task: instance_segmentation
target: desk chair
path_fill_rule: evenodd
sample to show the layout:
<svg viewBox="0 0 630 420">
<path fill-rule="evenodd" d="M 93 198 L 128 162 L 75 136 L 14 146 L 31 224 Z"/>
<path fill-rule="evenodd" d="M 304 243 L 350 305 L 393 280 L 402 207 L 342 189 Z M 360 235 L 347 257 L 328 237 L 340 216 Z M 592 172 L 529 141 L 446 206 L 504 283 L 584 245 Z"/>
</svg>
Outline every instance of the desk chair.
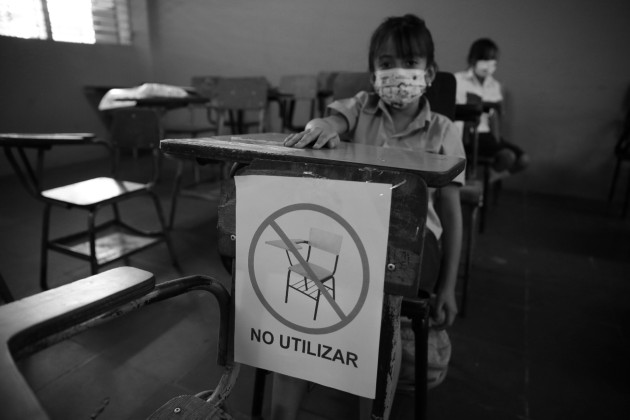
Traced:
<svg viewBox="0 0 630 420">
<path fill-rule="evenodd" d="M 335 299 L 335 275 L 338 264 L 342 241 L 342 236 L 330 232 L 315 228 L 310 228 L 309 240 L 302 240 L 297 242 L 308 245 L 308 249 L 305 266 L 299 263 L 290 265 L 287 271 L 287 279 L 285 299 L 285 303 L 287 303 L 290 289 L 294 290 L 316 301 L 314 312 L 313 320 L 316 320 L 321 294 L 321 289 L 317 286 L 316 282 L 320 284 L 327 290 L 331 292 L 333 300 Z M 311 259 L 317 249 L 334 256 L 334 266 L 332 269 L 326 268 L 321 265 L 314 263 Z M 295 273 L 302 278 L 291 283 L 291 273 Z M 287 250 L 287 255 L 291 264 L 290 256 Z"/>
<path fill-rule="evenodd" d="M 216 86 L 220 77 L 212 76 L 194 76 L 191 80 L 192 86 L 199 95 L 208 98 L 209 102 L 203 105 L 189 105 L 190 119 L 190 124 L 182 126 L 171 126 L 166 129 L 165 136 L 175 136 L 188 135 L 193 138 L 203 133 L 214 134 L 218 133 L 218 125 L 217 116 L 212 106 L 213 99 L 216 94 Z M 208 201 L 217 200 L 216 188 L 207 186 L 220 177 L 215 174 L 208 178 L 203 178 L 201 167 L 194 162 L 178 159 L 171 200 L 171 206 L 168 225 L 169 229 L 173 228 L 179 196 L 183 196 Z M 189 185 L 182 186 L 186 166 L 192 166 L 193 180 Z M 206 122 L 201 124 L 194 124 L 194 115 L 201 110 L 206 115 Z M 221 173 L 223 169 L 220 163 L 210 165 Z"/>
<path fill-rule="evenodd" d="M 334 78 L 332 86 L 332 94 L 333 100 L 349 98 L 354 96 L 361 90 L 371 92 L 373 88 L 369 72 L 338 72 Z"/>
<path fill-rule="evenodd" d="M 281 78 L 279 88 L 279 97 L 283 132 L 302 132 L 307 122 L 314 118 L 317 105 L 318 91 L 318 83 L 317 76 L 313 75 L 286 75 Z M 301 105 L 308 105 L 308 119 L 302 124 L 295 124 L 296 110 L 301 109 Z"/>
<path fill-rule="evenodd" d="M 4 305 L 0 307 L 0 366 L 0 400 L 2 404 L 2 418 L 6 420 L 45 420 L 49 417 L 15 364 L 15 360 L 19 360 L 91 328 L 132 313 L 147 305 L 155 304 L 191 291 L 207 291 L 216 298 L 220 314 L 217 363 L 223 371 L 215 390 L 203 391 L 195 395 L 184 395 L 173 398 L 153 413 L 149 419 L 232 419 L 224 413 L 224 403 L 235 383 L 240 367 L 233 362 L 231 343 L 230 320 L 230 295 L 218 281 L 206 276 L 189 276 L 156 284 L 153 274 L 133 267 L 120 267 Z"/>
<path fill-rule="evenodd" d="M 478 229 L 480 234 L 484 231 L 486 220 L 486 206 L 483 205 L 489 200 L 488 190 L 491 189 L 489 177 L 491 164 L 491 160 L 484 158 L 480 158 L 478 154 L 478 133 L 477 129 L 483 110 L 482 103 L 474 103 L 463 105 L 456 105 L 454 120 L 462 123 L 462 136 L 464 144 L 468 146 L 468 159 L 470 164 L 467 168 L 467 185 L 470 185 L 465 197 L 466 201 L 461 201 L 475 206 L 474 216 L 476 224 L 477 217 L 477 213 L 479 213 Z M 476 194 L 479 190 L 482 196 L 478 198 Z M 481 177 L 479 171 L 480 166 L 482 170 Z"/>
<path fill-rule="evenodd" d="M 626 112 L 625 119 L 619 137 L 615 146 L 614 153 L 616 161 L 611 185 L 607 201 L 612 202 L 615 192 L 618 177 L 620 173 L 621 166 L 626 162 L 630 162 L 630 106 Z M 622 217 L 626 216 L 628 208 L 628 204 L 630 201 L 630 171 L 629 174 L 626 193 L 623 203 Z"/>
<path fill-rule="evenodd" d="M 334 80 L 339 72 L 327 71 L 321 71 L 317 73 L 318 93 L 318 111 L 320 116 L 326 116 L 326 107 L 333 95 L 333 88 Z"/>
<path fill-rule="evenodd" d="M 417 296 L 417 288 L 412 290 L 404 283 L 408 280 L 418 278 L 422 256 L 424 237 L 425 216 L 413 209 L 426 208 L 428 199 L 426 185 L 419 177 L 387 170 L 379 171 L 358 171 L 349 167 L 267 160 L 254 160 L 250 165 L 240 167 L 237 173 L 241 175 L 264 175 L 317 177 L 364 182 L 386 182 L 397 186 L 393 191 L 387 254 L 389 263 L 387 267 L 385 291 L 389 296 L 385 298 L 383 321 L 380 342 L 381 348 L 390 348 L 397 336 L 398 325 L 394 325 L 400 317 L 400 312 L 396 308 L 396 303 L 402 301 L 402 312 L 413 320 L 413 328 L 418 342 L 426 344 L 416 346 L 416 380 L 419 386 L 415 387 L 415 419 L 426 419 L 427 394 L 427 349 L 429 304 L 427 295 Z M 236 223 L 235 216 L 235 187 L 233 181 L 228 180 L 224 186 L 224 191 L 219 209 L 218 244 L 219 251 L 224 261 L 230 261 L 235 257 Z M 252 419 L 261 419 L 263 400 L 267 371 L 256 368 L 253 397 L 252 412 Z M 385 393 L 384 387 L 391 387 L 391 373 L 388 369 L 391 355 L 382 351 L 379 356 L 377 395 Z M 384 413 L 384 400 L 375 400 L 375 412 Z M 335 245 L 326 247 L 338 253 L 337 238 L 331 241 L 325 240 Z M 323 240 L 325 235 L 316 232 L 314 236 L 321 235 Z M 226 264 L 230 272 L 233 264 Z M 419 227 L 410 230 L 409 226 Z M 407 180 L 401 183 L 401 177 Z M 403 295 L 410 297 L 403 299 Z"/>
<path fill-rule="evenodd" d="M 224 127 L 229 126 L 233 135 L 248 133 L 253 126 L 255 132 L 264 132 L 265 114 L 267 106 L 268 83 L 264 77 L 236 78 L 221 78 L 215 79 L 215 83 L 212 87 L 212 102 L 208 107 L 208 112 L 212 112 L 216 117 L 215 133 L 219 135 L 223 133 Z M 183 186 L 183 161 L 180 160 L 176 173 L 171 201 L 171 210 L 168 224 L 170 229 L 174 226 L 179 196 L 215 202 L 218 200 L 220 181 L 227 176 L 227 165 L 222 161 L 207 161 L 203 163 L 219 166 L 219 174 L 204 180 L 196 172 L 194 181 L 188 185 Z M 245 118 L 245 113 L 256 113 L 256 118 L 247 122 Z"/>
<path fill-rule="evenodd" d="M 263 77 L 223 77 L 218 80 L 212 107 L 218 115 L 218 135 L 225 134 L 223 130 L 226 122 L 230 121 L 231 134 L 241 134 L 249 132 L 252 127 L 256 133 L 265 132 L 265 116 L 269 87 L 268 81 Z M 255 118 L 251 120 L 246 119 L 247 114 L 254 114 Z"/>
<path fill-rule="evenodd" d="M 469 283 L 472 271 L 472 263 L 477 230 L 480 225 L 479 216 L 484 207 L 484 187 L 481 182 L 475 179 L 475 168 L 474 163 L 467 166 L 467 175 L 466 184 L 460 188 L 460 199 L 464 224 L 463 241 L 463 260 L 460 266 L 460 277 L 462 281 L 461 296 L 459 307 L 459 313 L 462 317 L 466 315 L 467 310 Z M 427 91 L 426 95 L 433 111 L 437 112 L 454 121 L 459 120 L 464 120 L 464 130 L 463 135 L 464 141 L 468 140 L 473 142 L 473 151 L 472 162 L 476 161 L 476 128 L 478 124 L 478 119 L 481 114 L 481 107 L 461 107 L 455 105 L 456 87 L 456 81 L 452 73 L 438 72 L 434 81 Z M 468 157 L 468 163 L 472 159 Z"/>
<path fill-rule="evenodd" d="M 189 122 L 182 124 L 167 124 L 164 129 L 166 137 L 175 136 L 189 136 L 194 138 L 203 133 L 216 133 L 217 129 L 217 121 L 210 105 L 214 94 L 216 85 L 219 78 L 215 76 L 195 76 L 191 78 L 191 85 L 197 94 L 208 99 L 208 103 L 202 104 L 189 104 L 187 109 L 189 116 Z M 205 121 L 199 123 L 197 120 L 200 113 L 205 115 Z"/>
<path fill-rule="evenodd" d="M 48 189 L 43 189 L 44 175 L 43 171 L 45 151 L 51 146 L 40 141 L 44 135 L 35 136 L 27 134 L 17 136 L 26 139 L 25 146 L 5 146 L 5 153 L 21 182 L 36 199 L 44 204 L 40 269 L 40 285 L 43 290 L 47 290 L 48 251 L 54 251 L 89 262 L 91 274 L 96 274 L 101 267 L 162 243 L 166 243 L 174 267 L 178 265 L 165 224 L 160 202 L 153 189 L 157 177 L 159 153 L 159 117 L 154 111 L 143 109 L 121 109 L 112 113 L 112 138 L 110 144 L 99 140 L 98 144 L 105 145 L 111 151 L 113 176 L 93 178 Z M 152 153 L 153 173 L 148 182 L 122 180 L 119 176 L 122 172 L 121 155 L 123 150 L 148 150 Z M 137 222 L 131 223 L 123 221 L 119 205 L 144 196 L 153 201 L 159 227 L 155 230 L 139 229 Z M 87 228 L 50 239 L 51 213 L 53 208 L 68 210 L 79 210 L 87 213 Z M 96 224 L 97 213 L 105 207 L 111 207 L 113 215 L 110 220 Z M 26 148 L 37 149 L 36 172 L 27 153 Z M 38 141 L 29 146 L 28 141 Z M 56 134 L 50 134 L 50 138 L 55 138 Z"/>
</svg>

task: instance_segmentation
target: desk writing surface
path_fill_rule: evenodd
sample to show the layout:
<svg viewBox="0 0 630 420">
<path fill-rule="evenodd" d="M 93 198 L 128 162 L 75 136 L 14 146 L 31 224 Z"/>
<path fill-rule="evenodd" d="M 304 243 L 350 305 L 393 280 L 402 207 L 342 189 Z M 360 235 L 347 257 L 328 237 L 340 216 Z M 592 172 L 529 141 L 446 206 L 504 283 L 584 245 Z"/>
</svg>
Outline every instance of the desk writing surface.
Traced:
<svg viewBox="0 0 630 420">
<path fill-rule="evenodd" d="M 0 133 L 0 146 L 19 147 L 38 147 L 58 145 L 62 145 L 83 144 L 88 143 L 95 138 L 95 134 L 91 133 Z"/>
<path fill-rule="evenodd" d="M 265 242 L 266 244 L 280 248 L 286 250 L 290 250 L 290 248 L 281 240 L 271 240 Z M 301 239 L 290 239 L 290 241 L 294 244 L 296 249 L 300 250 L 303 247 L 299 244 L 305 241 Z"/>
<path fill-rule="evenodd" d="M 419 174 L 430 187 L 440 187 L 447 184 L 465 168 L 465 159 L 398 148 L 387 148 L 342 142 L 336 149 L 299 149 L 282 146 L 282 142 L 288 135 L 281 133 L 265 133 L 190 139 L 167 139 L 161 141 L 160 147 L 163 152 L 177 156 L 201 159 L 221 159 L 249 164 L 254 159 L 280 160 L 296 162 L 336 164 L 347 166 L 392 169 Z"/>
<path fill-rule="evenodd" d="M 117 98 L 115 102 L 134 102 L 136 107 L 144 107 L 163 108 L 170 109 L 184 107 L 193 104 L 203 104 L 210 101 L 208 98 L 196 95 L 192 95 L 184 97 L 157 97 L 135 98 L 131 97 L 127 98 Z M 114 111 L 117 108 L 113 108 Z"/>
</svg>

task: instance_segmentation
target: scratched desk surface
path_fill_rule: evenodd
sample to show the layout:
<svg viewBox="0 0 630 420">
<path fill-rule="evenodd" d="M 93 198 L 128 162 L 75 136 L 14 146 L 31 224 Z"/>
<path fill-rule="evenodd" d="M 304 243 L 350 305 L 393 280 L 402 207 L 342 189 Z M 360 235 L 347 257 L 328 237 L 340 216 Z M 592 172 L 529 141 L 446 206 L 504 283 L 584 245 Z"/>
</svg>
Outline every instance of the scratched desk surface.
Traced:
<svg viewBox="0 0 630 420">
<path fill-rule="evenodd" d="M 256 159 L 279 160 L 298 162 L 335 164 L 399 170 L 420 175 L 430 187 L 440 187 L 449 183 L 465 166 L 465 159 L 398 148 L 386 148 L 343 142 L 335 149 L 297 149 L 283 146 L 282 142 L 288 134 L 280 133 L 263 133 L 261 134 L 252 134 L 189 139 L 167 139 L 161 141 L 161 150 L 165 153 L 188 158 L 224 160 L 248 163 Z"/>
<path fill-rule="evenodd" d="M 91 133 L 0 133 L 0 146 L 17 147 L 43 147 L 57 145 L 83 144 L 88 143 L 94 140 L 95 135 Z"/>
</svg>

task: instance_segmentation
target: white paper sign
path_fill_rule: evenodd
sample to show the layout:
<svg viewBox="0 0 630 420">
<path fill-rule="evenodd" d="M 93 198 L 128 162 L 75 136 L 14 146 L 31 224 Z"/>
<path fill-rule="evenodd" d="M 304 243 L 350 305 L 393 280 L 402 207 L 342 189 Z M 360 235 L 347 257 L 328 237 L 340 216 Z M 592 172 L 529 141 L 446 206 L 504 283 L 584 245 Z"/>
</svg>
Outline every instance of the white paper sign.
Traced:
<svg viewBox="0 0 630 420">
<path fill-rule="evenodd" d="M 253 175 L 236 177 L 235 357 L 238 362 L 300 378 L 369 398 L 374 398 L 375 392 L 386 255 L 391 197 L 391 185 L 320 179 Z"/>
</svg>

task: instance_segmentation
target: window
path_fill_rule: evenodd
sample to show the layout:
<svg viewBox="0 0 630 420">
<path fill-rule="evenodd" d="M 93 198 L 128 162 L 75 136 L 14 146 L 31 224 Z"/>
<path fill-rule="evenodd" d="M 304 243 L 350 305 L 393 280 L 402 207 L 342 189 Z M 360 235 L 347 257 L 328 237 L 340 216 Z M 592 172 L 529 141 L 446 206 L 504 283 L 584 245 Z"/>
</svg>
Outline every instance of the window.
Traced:
<svg viewBox="0 0 630 420">
<path fill-rule="evenodd" d="M 96 43 L 131 44 L 131 33 L 129 9 L 127 0 L 0 0 L 0 35 L 31 39 L 50 39 L 54 41 L 92 44 Z"/>
</svg>

